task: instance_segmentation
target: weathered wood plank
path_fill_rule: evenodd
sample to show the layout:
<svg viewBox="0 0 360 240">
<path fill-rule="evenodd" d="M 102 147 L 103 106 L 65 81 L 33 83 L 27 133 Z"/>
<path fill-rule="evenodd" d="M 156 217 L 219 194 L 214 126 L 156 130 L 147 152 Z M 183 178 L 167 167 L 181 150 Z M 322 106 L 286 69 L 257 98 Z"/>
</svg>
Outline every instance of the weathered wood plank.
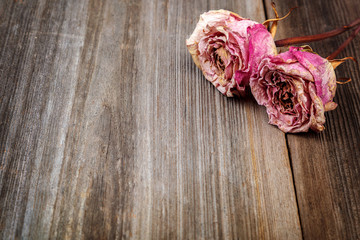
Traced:
<svg viewBox="0 0 360 240">
<path fill-rule="evenodd" d="M 327 121 L 325 132 L 318 134 L 313 133 L 293 135 L 288 135 L 287 138 L 290 150 L 302 225 L 305 239 L 360 239 L 360 162 L 360 109 L 359 105 L 360 79 L 359 65 L 351 62 L 347 62 L 336 70 L 338 77 L 351 77 L 354 81 L 345 85 L 338 85 L 337 94 L 335 100 L 339 105 L 337 109 L 326 114 Z M 281 13 L 285 14 L 287 9 L 296 5 L 300 7 L 289 17 L 280 23 L 278 38 L 297 36 L 324 32 L 346 24 L 359 17 L 359 2 L 350 0 L 342 1 L 329 1 L 325 3 L 321 1 L 303 0 L 294 2 L 278 1 L 277 6 Z M 316 52 L 325 57 L 332 53 L 347 37 L 350 33 L 310 45 Z M 360 38 L 356 38 L 339 57 L 352 56 L 360 60 Z M 270 1 L 266 1 L 269 15 L 273 16 L 271 12 Z"/>
<path fill-rule="evenodd" d="M 70 4 L 63 1 L 26 1 L 2 1 L 1 30 L 1 59 L 0 63 L 1 75 L 1 153 L 0 202 L 1 216 L 0 225 L 2 238 L 7 239 L 24 237 L 36 239 L 45 238 L 49 234 L 51 218 L 54 208 L 59 178 L 59 173 L 64 157 L 63 153 L 67 130 L 70 124 L 68 120 L 75 91 L 77 66 L 84 41 L 84 33 L 86 26 L 85 19 L 80 17 L 87 6 L 83 1 Z"/>
<path fill-rule="evenodd" d="M 260 21 L 264 19 L 263 2 L 227 1 L 127 1 L 39 1 L 1 2 L 1 9 L 5 9 L 0 18 L 1 116 L 0 222 L 1 238 L 14 238 L 36 239 L 57 238 L 111 239 L 128 238 L 178 238 L 300 239 L 301 234 L 294 190 L 284 134 L 268 124 L 266 114 L 253 100 L 226 99 L 208 83 L 193 63 L 185 45 L 185 39 L 193 30 L 200 14 L 206 10 L 224 8 Z"/>
</svg>

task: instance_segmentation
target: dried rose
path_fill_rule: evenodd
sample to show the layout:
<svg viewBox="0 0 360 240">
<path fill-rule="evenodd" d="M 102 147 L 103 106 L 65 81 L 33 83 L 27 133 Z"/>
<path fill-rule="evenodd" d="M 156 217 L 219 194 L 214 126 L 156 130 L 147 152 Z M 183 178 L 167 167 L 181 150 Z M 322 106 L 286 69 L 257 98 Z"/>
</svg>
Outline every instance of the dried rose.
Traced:
<svg viewBox="0 0 360 240">
<path fill-rule="evenodd" d="M 220 92 L 229 97 L 236 95 L 243 95 L 245 91 L 245 86 L 249 85 L 249 81 L 253 70 L 265 55 L 276 54 L 276 49 L 274 41 L 271 35 L 263 25 L 251 20 L 245 19 L 232 12 L 224 10 L 208 11 L 201 15 L 198 23 L 190 38 L 185 41 L 195 63 L 203 72 L 205 78 L 211 82 Z"/>
<path fill-rule="evenodd" d="M 333 66 L 329 61 L 312 52 L 300 47 L 290 47 L 288 51 L 278 55 L 265 57 L 258 66 L 258 72 L 253 75 L 250 81 L 251 90 L 255 98 L 260 105 L 266 106 L 269 117 L 269 123 L 276 125 L 284 132 L 306 132 L 310 129 L 318 132 L 324 130 L 325 117 L 323 112 L 335 109 L 337 105 L 333 100 L 336 90 L 336 78 Z"/>
</svg>

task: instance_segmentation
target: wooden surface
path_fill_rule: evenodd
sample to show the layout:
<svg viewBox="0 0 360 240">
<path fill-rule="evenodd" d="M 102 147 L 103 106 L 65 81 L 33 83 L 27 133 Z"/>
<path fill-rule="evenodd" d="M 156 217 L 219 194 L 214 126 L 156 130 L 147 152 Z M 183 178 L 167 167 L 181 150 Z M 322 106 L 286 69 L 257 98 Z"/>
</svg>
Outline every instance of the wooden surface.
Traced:
<svg viewBox="0 0 360 240">
<path fill-rule="evenodd" d="M 0 239 L 273 239 L 360 239 L 360 76 L 359 65 L 349 62 L 337 70 L 338 77 L 351 77 L 353 82 L 338 87 L 336 101 L 340 106 L 334 111 L 327 113 L 326 129 L 323 133 L 285 134 L 268 124 L 265 109 L 257 105 L 254 99 L 230 99 L 223 96 L 206 81 L 191 59 L 185 45 L 185 39 L 191 34 L 201 13 L 211 9 L 224 8 L 261 22 L 267 17 L 273 16 L 269 1 L 232 0 L 228 1 L 191 1 L 159 0 L 153 1 L 109 0 L 48 1 L 4 0 L 0 4 Z M 300 6 L 291 16 L 279 24 L 278 38 L 318 33 L 343 25 L 358 17 L 359 7 L 357 0 L 333 1 L 276 1 L 281 16 L 292 6 Z M 346 39 L 346 35 L 310 45 L 324 58 Z M 359 37 L 341 55 L 360 58 Z"/>
<path fill-rule="evenodd" d="M 313 133 L 303 134 L 290 134 L 286 136 L 289 148 L 289 154 L 292 164 L 294 179 L 303 234 L 305 239 L 360 239 L 360 77 L 359 64 L 348 62 L 335 70 L 337 77 L 349 77 L 353 79 L 351 83 L 344 85 L 338 85 L 335 101 L 339 104 L 338 108 L 325 114 L 327 119 L 326 130 L 320 134 Z M 278 38 L 297 36 L 304 34 L 314 34 L 324 32 L 349 23 L 360 16 L 359 12 L 360 8 L 359 2 L 350 0 L 340 1 L 328 1 L 325 5 L 324 1 L 303 0 L 305 1 L 278 1 L 277 7 L 283 9 L 281 14 L 285 14 L 287 9 L 295 5 L 300 7 L 288 19 L 283 22 L 279 29 Z M 326 57 L 336 50 L 351 33 L 348 33 L 337 37 L 319 42 L 310 44 L 320 55 Z M 360 61 L 360 35 L 337 57 L 353 56 Z M 270 2 L 266 2 L 267 8 L 270 12 Z"/>
</svg>

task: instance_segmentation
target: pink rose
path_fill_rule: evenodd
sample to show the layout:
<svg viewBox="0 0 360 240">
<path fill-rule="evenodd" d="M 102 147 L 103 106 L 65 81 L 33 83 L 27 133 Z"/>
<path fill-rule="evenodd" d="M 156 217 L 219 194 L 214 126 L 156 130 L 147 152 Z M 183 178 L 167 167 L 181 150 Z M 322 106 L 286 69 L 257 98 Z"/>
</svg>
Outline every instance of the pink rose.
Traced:
<svg viewBox="0 0 360 240">
<path fill-rule="evenodd" d="M 299 47 L 290 47 L 288 51 L 278 55 L 265 57 L 258 66 L 258 72 L 251 77 L 250 84 L 251 90 L 258 103 L 266 107 L 269 118 L 269 123 L 276 125 L 284 132 L 306 132 L 310 129 L 318 132 L 324 130 L 325 117 L 323 112 L 335 109 L 337 105 L 333 100 L 336 90 L 336 78 L 333 67 L 329 61 L 316 54 L 307 51 L 303 48 Z"/>
<path fill-rule="evenodd" d="M 267 55 L 276 54 L 276 47 L 273 39 L 271 35 L 263 25 L 251 20 L 245 19 L 232 12 L 224 10 L 208 11 L 201 15 L 198 23 L 190 38 L 185 41 L 195 63 L 203 72 L 205 78 L 211 82 L 220 92 L 229 97 L 236 95 L 243 95 L 245 90 L 245 86 L 249 85 L 250 77 L 252 73 L 252 69 L 255 69 L 262 58 Z"/>
</svg>

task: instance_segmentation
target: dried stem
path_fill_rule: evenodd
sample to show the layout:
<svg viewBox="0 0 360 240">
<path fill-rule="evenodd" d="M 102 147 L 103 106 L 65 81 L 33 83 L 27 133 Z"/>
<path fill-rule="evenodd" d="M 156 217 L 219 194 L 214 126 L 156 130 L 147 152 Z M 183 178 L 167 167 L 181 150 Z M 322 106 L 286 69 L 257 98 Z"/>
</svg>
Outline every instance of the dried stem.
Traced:
<svg viewBox="0 0 360 240">
<path fill-rule="evenodd" d="M 328 38 L 333 37 L 342 33 L 360 24 L 360 18 L 359 18 L 354 21 L 348 25 L 335 29 L 331 31 L 319 34 L 299 37 L 288 38 L 275 41 L 276 46 L 279 47 L 286 46 L 294 44 L 304 43 L 322 40 Z"/>
<path fill-rule="evenodd" d="M 335 51 L 330 55 L 326 58 L 329 60 L 335 59 L 336 56 L 351 42 L 356 36 L 360 31 L 360 26 L 358 26 L 355 30 L 341 46 Z"/>
</svg>

